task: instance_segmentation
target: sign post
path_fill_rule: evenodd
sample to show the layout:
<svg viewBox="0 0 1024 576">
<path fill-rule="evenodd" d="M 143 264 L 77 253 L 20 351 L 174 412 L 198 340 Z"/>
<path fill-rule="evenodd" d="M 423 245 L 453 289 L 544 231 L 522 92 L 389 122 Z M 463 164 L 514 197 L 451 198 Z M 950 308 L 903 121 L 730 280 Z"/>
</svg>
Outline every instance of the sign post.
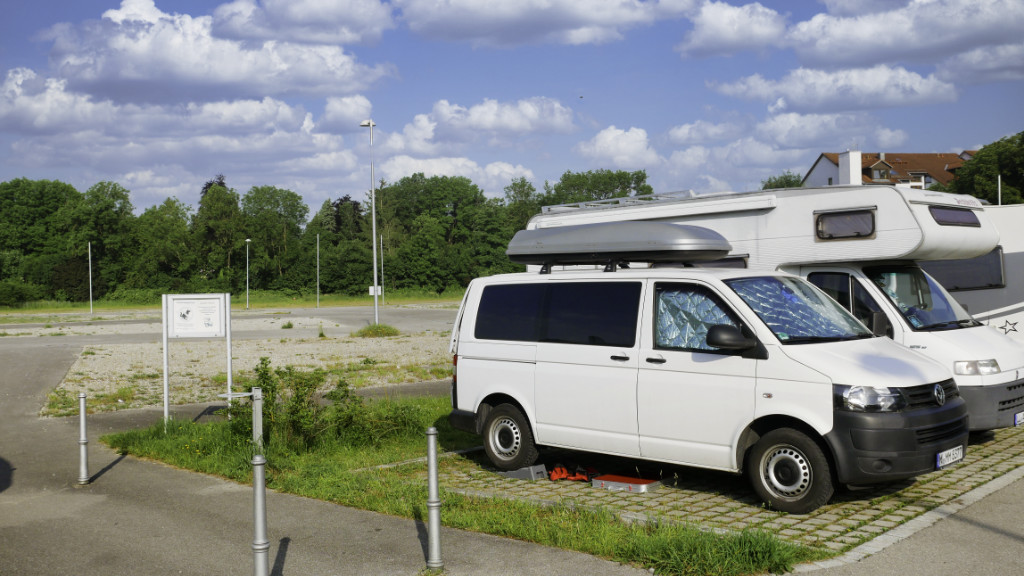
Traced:
<svg viewBox="0 0 1024 576">
<path fill-rule="evenodd" d="M 166 424 L 169 418 L 169 339 L 194 338 L 226 338 L 227 374 L 227 396 L 230 409 L 233 382 L 230 319 L 230 293 L 221 294 L 166 294 L 162 295 L 163 321 L 163 353 L 164 373 L 163 377 L 164 423 L 166 432 Z"/>
</svg>

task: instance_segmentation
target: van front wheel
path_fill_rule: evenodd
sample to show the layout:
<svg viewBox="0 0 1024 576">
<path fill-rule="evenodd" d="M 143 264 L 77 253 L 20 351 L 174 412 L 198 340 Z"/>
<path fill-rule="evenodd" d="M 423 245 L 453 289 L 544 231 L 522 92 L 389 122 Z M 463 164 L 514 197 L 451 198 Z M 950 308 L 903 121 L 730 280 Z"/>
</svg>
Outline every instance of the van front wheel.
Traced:
<svg viewBox="0 0 1024 576">
<path fill-rule="evenodd" d="M 766 433 L 755 445 L 749 453 L 746 465 L 748 477 L 756 493 L 771 508 L 788 513 L 803 514 L 810 512 L 827 503 L 834 491 L 832 476 L 828 459 L 818 444 L 804 433 L 793 429 L 782 428 Z"/>
<path fill-rule="evenodd" d="M 502 404 L 489 411 L 484 428 L 484 448 L 491 462 L 500 470 L 514 470 L 531 465 L 536 461 L 538 454 L 527 419 L 514 405 Z"/>
</svg>

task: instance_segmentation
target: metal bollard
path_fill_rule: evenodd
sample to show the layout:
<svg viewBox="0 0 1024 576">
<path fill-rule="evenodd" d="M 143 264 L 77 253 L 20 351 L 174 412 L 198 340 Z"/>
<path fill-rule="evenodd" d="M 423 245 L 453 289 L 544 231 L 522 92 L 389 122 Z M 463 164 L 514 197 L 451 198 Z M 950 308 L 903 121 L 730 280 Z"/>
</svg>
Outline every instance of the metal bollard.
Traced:
<svg viewBox="0 0 1024 576">
<path fill-rule="evenodd" d="M 427 503 L 428 513 L 428 548 L 427 569 L 443 569 L 443 562 L 441 556 L 440 533 L 441 524 L 440 519 L 441 502 L 439 496 L 436 437 L 438 432 L 435 427 L 429 427 L 426 433 L 428 440 L 428 499 Z"/>
<path fill-rule="evenodd" d="M 88 452 L 87 448 L 88 442 L 86 426 L 86 395 L 83 391 L 78 394 L 80 414 L 80 437 L 79 441 L 80 451 L 80 468 L 78 482 L 81 486 L 89 483 L 90 479 L 88 469 Z"/>
<path fill-rule="evenodd" d="M 253 440 L 257 453 L 252 460 L 253 468 L 254 512 L 254 540 L 252 546 L 254 554 L 254 576 L 269 576 L 269 550 L 270 546 L 267 536 L 267 525 L 265 471 L 266 460 L 263 455 L 262 410 L 262 393 L 261 388 L 252 388 L 253 408 Z"/>
</svg>

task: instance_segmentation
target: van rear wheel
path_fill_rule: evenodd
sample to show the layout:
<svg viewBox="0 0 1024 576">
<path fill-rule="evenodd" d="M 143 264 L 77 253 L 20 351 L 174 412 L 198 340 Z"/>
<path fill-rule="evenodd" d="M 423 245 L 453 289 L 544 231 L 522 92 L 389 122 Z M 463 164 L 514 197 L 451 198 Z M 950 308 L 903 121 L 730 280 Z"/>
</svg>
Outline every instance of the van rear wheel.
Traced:
<svg viewBox="0 0 1024 576">
<path fill-rule="evenodd" d="M 748 478 L 759 497 L 773 509 L 794 514 L 804 514 L 814 510 L 827 503 L 834 491 L 832 472 L 827 458 L 820 446 L 810 437 L 796 429 L 782 428 L 766 433 L 749 452 L 746 466 Z"/>
<path fill-rule="evenodd" d="M 528 421 L 518 408 L 510 404 L 500 404 L 489 412 L 484 427 L 484 448 L 491 462 L 500 470 L 514 470 L 531 465 L 536 461 L 538 454 Z"/>
</svg>

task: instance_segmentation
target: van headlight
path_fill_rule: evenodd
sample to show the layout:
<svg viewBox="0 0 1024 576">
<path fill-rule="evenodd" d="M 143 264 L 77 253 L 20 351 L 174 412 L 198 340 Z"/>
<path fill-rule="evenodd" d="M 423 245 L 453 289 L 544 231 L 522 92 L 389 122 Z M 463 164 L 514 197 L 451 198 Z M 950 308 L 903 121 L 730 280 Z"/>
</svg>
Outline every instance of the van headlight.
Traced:
<svg viewBox="0 0 1024 576">
<path fill-rule="evenodd" d="M 835 408 L 855 412 L 896 412 L 906 407 L 907 403 L 905 398 L 898 388 L 863 386 L 834 385 Z"/>
<path fill-rule="evenodd" d="M 956 361 L 953 363 L 954 369 L 954 374 L 959 375 L 989 375 L 1001 373 L 996 359 L 985 359 L 987 360 L 967 361 Z"/>
</svg>

